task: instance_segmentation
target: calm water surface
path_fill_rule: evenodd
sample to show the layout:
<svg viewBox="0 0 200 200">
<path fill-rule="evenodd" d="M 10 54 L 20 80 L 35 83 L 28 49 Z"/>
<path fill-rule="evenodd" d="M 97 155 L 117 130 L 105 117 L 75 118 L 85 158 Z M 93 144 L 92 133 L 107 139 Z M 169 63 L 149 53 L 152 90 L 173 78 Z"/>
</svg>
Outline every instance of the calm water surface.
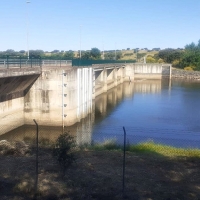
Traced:
<svg viewBox="0 0 200 200">
<path fill-rule="evenodd" d="M 129 87 L 133 87 L 130 97 L 125 97 L 110 113 L 100 113 L 98 110 L 98 102 L 96 102 L 96 123 L 93 130 L 93 141 L 102 141 L 106 139 L 115 138 L 118 142 L 122 142 L 123 138 L 123 126 L 125 127 L 128 137 L 128 142 L 133 143 L 150 140 L 180 147 L 200 147 L 200 83 L 188 82 L 181 80 L 174 80 L 170 82 L 169 80 L 160 81 L 140 81 L 133 83 Z M 103 119 L 101 114 L 105 116 Z M 109 105 L 107 105 L 108 109 L 109 111 Z"/>
</svg>

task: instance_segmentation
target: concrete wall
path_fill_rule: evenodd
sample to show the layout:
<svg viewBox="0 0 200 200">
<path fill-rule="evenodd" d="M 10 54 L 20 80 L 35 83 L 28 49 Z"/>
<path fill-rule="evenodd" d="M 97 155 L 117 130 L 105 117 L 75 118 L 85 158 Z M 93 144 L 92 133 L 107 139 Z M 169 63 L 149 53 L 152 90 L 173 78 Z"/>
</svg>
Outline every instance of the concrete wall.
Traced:
<svg viewBox="0 0 200 200">
<path fill-rule="evenodd" d="M 0 135 L 5 133 L 20 126 L 24 125 L 24 96 L 38 77 L 40 75 L 36 74 L 32 74 L 34 75 L 17 76 L 7 77 L 0 78 Z"/>
<path fill-rule="evenodd" d="M 137 64 L 133 64 L 134 70 L 134 78 L 137 79 L 161 79 L 163 77 L 167 77 L 171 79 L 171 68 L 172 68 L 171 64 L 167 64 L 149 63 L 145 64 L 135 63 Z"/>
<path fill-rule="evenodd" d="M 128 65 L 127 68 L 123 67 L 113 67 L 105 68 L 105 67 L 97 69 L 94 69 L 94 78 L 95 80 L 94 85 L 95 95 L 92 97 L 94 98 L 99 95 L 111 89 L 124 82 L 131 79 L 128 77 L 134 77 L 127 72 L 129 69 Z M 130 68 L 131 70 L 131 67 Z"/>
<path fill-rule="evenodd" d="M 161 79 L 162 77 L 162 65 L 160 64 L 136 64 L 132 65 L 134 66 L 134 78 L 137 79 Z"/>
<path fill-rule="evenodd" d="M 20 126 L 24 125 L 24 99 L 25 98 L 21 97 L 19 98 L 18 98 L 2 102 L 0 102 L 0 119 L 0 135 L 1 135 Z"/>
<path fill-rule="evenodd" d="M 167 76 L 171 78 L 171 65 L 155 64 L 133 64 L 129 63 L 131 64 L 125 64 L 120 67 L 112 66 L 107 67 L 106 69 L 105 64 L 101 65 L 95 65 L 94 71 L 95 73 L 95 94 L 93 98 L 94 98 L 99 95 L 124 82 L 131 82 L 142 79 L 162 79 L 163 76 Z"/>
<path fill-rule="evenodd" d="M 68 126 L 72 125 L 77 122 L 78 122 L 92 112 L 92 84 L 93 80 L 91 68 L 75 69 L 66 70 L 64 69 L 56 68 L 52 69 L 46 68 L 42 70 L 42 74 L 32 87 L 25 97 L 24 99 L 25 107 L 25 124 L 33 124 L 33 119 L 37 120 L 38 124 L 48 126 L 63 126 L 61 125 Z"/>
</svg>

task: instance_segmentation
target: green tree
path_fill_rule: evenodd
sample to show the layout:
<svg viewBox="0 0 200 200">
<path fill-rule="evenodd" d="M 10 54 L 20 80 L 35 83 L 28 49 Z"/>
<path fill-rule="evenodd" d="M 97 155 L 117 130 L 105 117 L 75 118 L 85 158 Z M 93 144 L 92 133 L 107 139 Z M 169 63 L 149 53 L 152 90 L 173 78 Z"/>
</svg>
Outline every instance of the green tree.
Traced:
<svg viewBox="0 0 200 200">
<path fill-rule="evenodd" d="M 89 51 L 87 51 L 83 53 L 81 57 L 83 58 L 81 59 L 89 60 L 91 57 L 91 55 Z"/>
<path fill-rule="evenodd" d="M 196 43 L 192 43 L 190 44 L 185 46 L 185 50 L 181 61 L 181 64 L 183 68 L 190 66 L 192 66 L 192 68 L 196 70 L 200 70 L 200 40 L 199 40 L 197 45 L 194 44 Z"/>
<path fill-rule="evenodd" d="M 8 56 L 14 57 L 19 55 L 20 54 L 12 49 L 9 49 L 5 51 L 4 50 L 3 55 Z"/>
<path fill-rule="evenodd" d="M 104 54 L 104 56 L 105 60 L 115 60 L 115 52 L 114 51 L 110 51 Z M 122 52 L 121 51 L 117 51 L 116 54 L 116 60 L 118 60 L 122 58 Z"/>
<path fill-rule="evenodd" d="M 104 53 L 105 60 L 114 60 L 115 58 L 115 53 L 113 52 L 109 52 L 105 54 Z"/>
<path fill-rule="evenodd" d="M 175 60 L 181 60 L 182 56 L 183 56 L 183 52 L 180 50 L 168 48 L 169 49 L 165 49 L 160 51 L 159 52 L 157 55 L 158 59 L 160 58 L 164 60 L 164 62 L 169 63 L 171 63 Z"/>
<path fill-rule="evenodd" d="M 44 51 L 42 50 L 30 50 L 29 53 L 30 57 L 34 58 L 38 58 L 43 57 L 44 53 Z"/>
<path fill-rule="evenodd" d="M 122 52 L 117 52 L 116 55 L 116 59 L 118 60 L 122 58 Z"/>
<path fill-rule="evenodd" d="M 57 50 L 54 50 L 50 53 L 59 53 L 61 51 Z"/>
<path fill-rule="evenodd" d="M 69 59 L 70 60 L 74 58 L 74 52 L 72 51 L 66 51 L 63 56 L 64 59 Z"/>
<path fill-rule="evenodd" d="M 140 59 L 146 55 L 146 53 L 137 53 L 137 59 Z"/>
<path fill-rule="evenodd" d="M 19 53 L 23 54 L 27 51 L 24 50 L 20 50 Z"/>
<path fill-rule="evenodd" d="M 147 56 L 146 61 L 148 63 L 156 63 L 156 59 L 151 56 Z"/>
<path fill-rule="evenodd" d="M 63 177 L 64 176 L 68 167 L 76 160 L 74 152 L 74 150 L 76 146 L 74 138 L 71 136 L 70 136 L 68 132 L 66 132 L 62 134 L 57 138 L 54 149 L 53 150 L 53 155 L 59 163 L 61 167 L 63 173 Z"/>
<path fill-rule="evenodd" d="M 101 59 L 101 51 L 97 48 L 92 48 L 90 52 L 91 58 L 92 59 L 96 59 L 94 60 Z"/>
</svg>

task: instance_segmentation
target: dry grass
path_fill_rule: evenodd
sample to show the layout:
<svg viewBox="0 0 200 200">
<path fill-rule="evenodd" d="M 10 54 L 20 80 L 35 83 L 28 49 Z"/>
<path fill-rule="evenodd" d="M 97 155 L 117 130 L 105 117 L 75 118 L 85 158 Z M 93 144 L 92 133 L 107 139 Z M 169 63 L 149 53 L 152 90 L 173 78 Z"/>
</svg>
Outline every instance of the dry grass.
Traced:
<svg viewBox="0 0 200 200">
<path fill-rule="evenodd" d="M 122 169 L 123 153 L 119 150 L 103 150 L 99 151 L 95 150 L 83 150 L 76 153 L 77 159 L 76 163 L 69 168 L 65 177 L 62 177 L 59 166 L 52 157 L 50 149 L 40 149 L 39 166 L 38 199 L 93 199 L 126 199 L 200 199 L 200 175 L 199 171 L 200 165 L 200 159 L 197 157 L 185 157 L 187 156 L 172 157 L 164 156 L 156 152 L 126 152 L 125 197 L 122 196 Z M 0 200 L 6 200 L 12 199 L 19 200 L 32 199 L 34 195 L 35 161 L 34 150 L 31 154 L 24 156 L 1 156 L 0 169 Z"/>
</svg>

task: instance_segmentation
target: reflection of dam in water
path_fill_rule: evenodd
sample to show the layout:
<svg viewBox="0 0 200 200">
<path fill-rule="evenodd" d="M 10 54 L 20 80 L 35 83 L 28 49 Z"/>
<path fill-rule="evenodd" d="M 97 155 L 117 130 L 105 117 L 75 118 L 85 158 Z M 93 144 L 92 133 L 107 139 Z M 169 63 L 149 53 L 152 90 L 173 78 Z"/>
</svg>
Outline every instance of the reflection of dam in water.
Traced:
<svg viewBox="0 0 200 200">
<path fill-rule="evenodd" d="M 98 95 L 93 101 L 89 102 L 85 102 L 84 109 L 89 107 L 89 112 L 76 123 L 74 125 L 65 127 L 65 130 L 70 132 L 76 138 L 77 144 L 82 144 L 86 143 L 90 144 L 92 140 L 93 127 L 101 121 L 107 116 L 111 113 L 122 103 L 124 99 L 133 98 L 134 93 L 159 93 L 161 90 L 163 81 L 159 80 L 137 80 L 134 82 L 125 82 L 109 90 L 105 93 Z M 35 136 L 36 129 L 32 122 L 34 116 L 41 115 L 42 120 L 45 120 L 46 125 L 44 126 L 39 125 L 39 133 L 40 141 L 48 142 L 54 140 L 62 133 L 62 126 L 55 126 L 52 122 L 55 118 L 55 110 L 53 110 L 53 114 L 47 118 L 45 114 L 52 111 L 48 107 L 50 97 L 55 101 L 54 96 L 59 95 L 61 89 L 57 91 L 48 91 L 43 85 L 43 90 L 39 87 L 41 83 L 39 82 L 35 86 L 38 90 L 38 94 L 36 94 L 31 90 L 25 98 L 25 102 L 30 102 L 25 105 L 27 105 L 25 115 L 25 119 L 31 124 L 27 125 L 23 125 L 1 136 L 0 135 L 0 139 L 17 140 L 33 140 Z M 32 107 L 36 107 L 38 109 L 31 109 L 31 103 L 33 104 L 37 104 L 37 95 L 43 95 L 43 104 L 46 109 L 40 110 L 38 105 Z M 59 120 L 59 123 L 62 124 L 62 115 L 61 108 L 58 104 L 58 114 L 56 115 Z M 74 116 L 77 115 L 77 109 L 71 110 Z M 77 94 L 73 89 L 70 94 L 73 96 L 73 92 Z M 34 103 L 29 101 L 30 99 L 34 99 Z M 80 83 L 77 87 L 83 87 Z M 81 91 L 80 88 L 76 91 Z M 75 102 L 73 102 L 75 108 Z M 73 77 L 70 78 L 73 80 Z M 32 96 L 35 95 L 35 97 Z M 56 103 L 59 104 L 59 102 Z"/>
</svg>

